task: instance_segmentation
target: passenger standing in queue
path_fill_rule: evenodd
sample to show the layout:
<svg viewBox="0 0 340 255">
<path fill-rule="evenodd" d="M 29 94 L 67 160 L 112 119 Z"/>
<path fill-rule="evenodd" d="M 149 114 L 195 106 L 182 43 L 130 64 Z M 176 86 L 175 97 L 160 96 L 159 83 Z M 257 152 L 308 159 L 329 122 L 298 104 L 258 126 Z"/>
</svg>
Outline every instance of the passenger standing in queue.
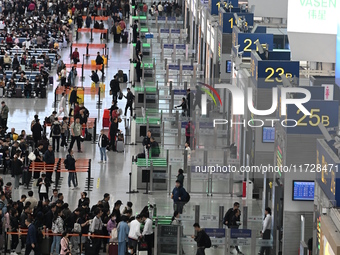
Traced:
<svg viewBox="0 0 340 255">
<path fill-rule="evenodd" d="M 241 224 L 240 225 L 240 221 L 239 223 L 241 213 L 239 209 L 236 209 L 232 218 L 229 222 L 229 228 L 236 229 L 238 229 Z M 242 255 L 244 254 L 240 251 L 238 246 L 236 244 L 235 248 L 238 254 Z"/>
<path fill-rule="evenodd" d="M 145 239 L 146 244 L 147 242 L 148 255 L 152 255 L 152 251 L 154 244 L 154 236 L 152 224 L 153 224 L 151 219 L 146 216 L 147 215 L 142 215 L 142 219 L 144 223 L 144 227 L 143 230 L 142 235 Z"/>
<path fill-rule="evenodd" d="M 231 221 L 237 209 L 238 210 L 239 210 L 240 204 L 237 202 L 235 202 L 232 209 L 231 207 L 227 212 L 224 217 L 223 224 L 227 226 L 228 226 L 229 229 L 231 222 Z M 240 221 L 240 219 L 237 220 Z"/>
<path fill-rule="evenodd" d="M 263 222 L 263 227 L 261 233 L 262 239 L 266 240 L 270 240 L 271 238 L 271 231 L 272 221 L 271 212 L 271 208 L 267 207 L 265 210 L 265 216 Z M 262 246 L 260 250 L 259 255 L 265 255 L 263 254 L 270 255 L 271 249 L 271 247 Z"/>
<path fill-rule="evenodd" d="M 193 226 L 197 234 L 196 237 L 194 234 L 192 237 L 197 243 L 197 250 L 196 255 L 205 255 L 205 249 L 211 247 L 211 242 L 210 238 L 202 228 L 199 227 L 201 226 L 197 223 L 196 222 Z"/>
</svg>

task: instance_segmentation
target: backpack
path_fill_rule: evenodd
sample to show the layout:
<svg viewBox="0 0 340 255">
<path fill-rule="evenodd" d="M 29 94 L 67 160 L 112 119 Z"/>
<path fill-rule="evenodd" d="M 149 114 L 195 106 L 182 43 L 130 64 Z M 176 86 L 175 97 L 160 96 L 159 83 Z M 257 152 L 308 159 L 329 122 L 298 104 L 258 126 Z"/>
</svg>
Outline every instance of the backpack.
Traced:
<svg viewBox="0 0 340 255">
<path fill-rule="evenodd" d="M 190 200 L 190 196 L 188 192 L 183 188 L 185 195 L 183 200 L 182 201 L 186 203 L 188 203 Z"/>
<path fill-rule="evenodd" d="M 53 125 L 52 131 L 53 135 L 60 135 L 61 133 L 61 129 L 59 124 L 54 124 L 56 125 Z"/>
<path fill-rule="evenodd" d="M 64 161 L 64 165 L 65 169 L 68 169 L 68 155 Z"/>
<path fill-rule="evenodd" d="M 204 247 L 207 248 L 211 248 L 211 245 L 212 247 L 210 236 L 209 238 L 208 234 L 205 233 L 207 232 L 204 232 L 205 236 L 205 243 Z"/>
</svg>

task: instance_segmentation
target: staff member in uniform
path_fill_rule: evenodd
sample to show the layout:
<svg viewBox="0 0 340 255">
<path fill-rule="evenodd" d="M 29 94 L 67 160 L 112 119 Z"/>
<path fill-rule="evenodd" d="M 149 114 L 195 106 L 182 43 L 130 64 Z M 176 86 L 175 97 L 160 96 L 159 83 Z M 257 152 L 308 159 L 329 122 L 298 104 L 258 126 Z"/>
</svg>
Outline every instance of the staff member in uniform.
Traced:
<svg viewBox="0 0 340 255">
<path fill-rule="evenodd" d="M 271 229 L 272 221 L 271 212 L 271 208 L 267 207 L 265 210 L 265 216 L 263 222 L 263 227 L 261 233 L 262 239 L 266 240 L 270 240 L 271 236 Z M 264 252 L 266 255 L 270 255 L 270 253 L 271 247 L 268 247 L 262 246 L 260 250 L 259 255 L 264 255 Z"/>
</svg>

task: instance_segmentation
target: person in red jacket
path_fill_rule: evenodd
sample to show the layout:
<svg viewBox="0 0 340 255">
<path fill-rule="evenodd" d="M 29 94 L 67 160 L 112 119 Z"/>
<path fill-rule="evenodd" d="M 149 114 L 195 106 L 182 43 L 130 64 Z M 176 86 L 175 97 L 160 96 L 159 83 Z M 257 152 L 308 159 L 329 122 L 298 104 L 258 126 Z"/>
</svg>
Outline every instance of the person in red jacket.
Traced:
<svg viewBox="0 0 340 255">
<path fill-rule="evenodd" d="M 76 64 L 79 62 L 80 62 L 79 57 L 79 55 L 78 48 L 75 48 L 75 50 L 72 54 L 72 59 L 75 65 Z"/>
</svg>

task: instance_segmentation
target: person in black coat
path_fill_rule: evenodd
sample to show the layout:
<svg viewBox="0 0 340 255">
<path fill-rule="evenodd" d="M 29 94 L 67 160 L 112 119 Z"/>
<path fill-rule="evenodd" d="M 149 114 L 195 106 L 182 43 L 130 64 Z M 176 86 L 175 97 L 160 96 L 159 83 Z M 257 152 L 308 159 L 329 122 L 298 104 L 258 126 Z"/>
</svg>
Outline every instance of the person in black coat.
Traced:
<svg viewBox="0 0 340 255">
<path fill-rule="evenodd" d="M 140 80 L 142 76 L 142 57 L 143 57 L 141 52 L 139 52 L 138 56 L 137 54 L 136 64 L 136 68 L 137 82 L 140 82 Z"/>
<path fill-rule="evenodd" d="M 118 132 L 120 132 L 120 130 L 118 128 L 118 119 L 116 118 L 115 117 L 111 123 L 110 128 L 110 146 L 111 146 L 113 151 L 116 151 L 115 140 L 115 138 Z"/>
<path fill-rule="evenodd" d="M 41 176 L 41 178 L 39 178 L 36 185 L 38 188 L 38 192 L 40 201 L 44 200 L 43 199 L 47 200 L 48 198 L 48 192 L 50 185 L 50 181 L 47 177 L 46 179 L 46 174 L 43 173 Z"/>
<path fill-rule="evenodd" d="M 185 116 L 186 115 L 187 107 L 187 102 L 184 96 L 182 99 L 182 100 L 181 104 L 177 106 L 174 107 L 176 108 L 181 107 L 182 109 L 182 116 Z"/>
<path fill-rule="evenodd" d="M 100 52 L 97 52 L 97 56 L 95 62 L 96 60 L 96 65 L 102 65 L 101 69 L 100 70 L 102 74 L 103 77 L 104 75 L 104 65 L 103 67 L 104 61 L 101 55 L 100 56 Z"/>
<path fill-rule="evenodd" d="M 20 174 L 21 176 L 23 172 L 23 171 L 22 167 L 23 163 L 18 157 L 17 155 L 14 155 L 13 159 L 11 163 L 11 173 L 13 177 L 14 175 L 15 180 L 14 185 L 14 189 L 18 189 L 19 187 Z"/>
<path fill-rule="evenodd" d="M 229 227 L 231 226 L 232 220 L 234 215 L 237 209 L 238 211 L 239 209 L 239 203 L 237 202 L 235 202 L 233 208 L 230 208 L 227 212 L 224 217 L 223 224 Z M 238 217 L 237 221 L 240 221 L 240 217 Z"/>
<path fill-rule="evenodd" d="M 98 145 L 100 149 L 101 161 L 100 159 L 99 163 L 106 163 L 107 159 L 106 152 L 106 148 L 109 144 L 109 140 L 107 136 L 104 134 L 104 130 L 102 129 L 100 133 L 100 135 L 98 141 Z M 103 160 L 104 158 L 104 162 Z"/>
<path fill-rule="evenodd" d="M 74 87 L 74 88 L 71 93 L 70 95 L 69 102 L 70 107 L 69 116 L 71 116 L 72 111 L 72 107 L 73 108 L 75 107 L 75 103 L 76 103 L 78 99 L 77 92 L 77 87 Z"/>
<path fill-rule="evenodd" d="M 136 49 L 135 47 L 136 52 L 136 56 L 140 55 L 139 54 L 140 51 L 141 53 L 141 42 L 139 36 L 137 36 Z"/>
<path fill-rule="evenodd" d="M 99 77 L 97 73 L 93 70 L 92 69 L 92 73 L 90 77 L 92 81 L 92 82 L 97 83 L 99 82 Z"/>
<path fill-rule="evenodd" d="M 190 111 L 192 108 L 193 103 L 193 99 L 190 91 L 190 88 L 188 88 L 187 91 L 187 95 L 186 99 L 187 105 L 187 116 L 190 117 Z"/>
<path fill-rule="evenodd" d="M 49 145 L 47 150 L 44 155 L 44 160 L 46 164 L 54 165 L 55 161 L 55 157 L 52 145 Z M 46 175 L 47 179 L 51 182 L 52 182 L 52 178 L 53 172 L 47 172 Z"/>
<path fill-rule="evenodd" d="M 135 21 L 132 28 L 133 28 L 133 41 L 131 42 L 136 43 L 137 43 L 138 31 L 137 33 L 138 26 L 138 22 L 136 19 Z"/>
<path fill-rule="evenodd" d="M 53 219 L 56 209 L 57 208 L 55 203 L 54 203 L 52 204 L 51 204 L 49 209 L 44 216 L 44 225 L 45 225 L 47 229 L 52 229 L 52 223 Z"/>
<path fill-rule="evenodd" d="M 112 95 L 112 99 L 113 101 L 117 101 L 118 93 L 119 92 L 121 91 L 120 86 L 117 75 L 116 75 L 113 77 L 115 78 L 110 81 L 110 87 Z"/>
<path fill-rule="evenodd" d="M 38 145 L 38 141 L 41 140 L 42 136 L 43 127 L 41 126 L 40 121 L 41 120 L 37 119 L 35 124 L 33 125 L 32 130 L 32 134 L 34 141 L 35 147 L 39 146 Z"/>
<path fill-rule="evenodd" d="M 134 116 L 133 115 L 133 112 L 132 105 L 135 98 L 135 97 L 131 91 L 130 88 L 127 88 L 127 94 L 128 95 L 124 96 L 127 100 L 125 110 L 124 116 L 125 115 L 126 117 L 128 108 L 130 108 L 130 117 Z"/>
</svg>

